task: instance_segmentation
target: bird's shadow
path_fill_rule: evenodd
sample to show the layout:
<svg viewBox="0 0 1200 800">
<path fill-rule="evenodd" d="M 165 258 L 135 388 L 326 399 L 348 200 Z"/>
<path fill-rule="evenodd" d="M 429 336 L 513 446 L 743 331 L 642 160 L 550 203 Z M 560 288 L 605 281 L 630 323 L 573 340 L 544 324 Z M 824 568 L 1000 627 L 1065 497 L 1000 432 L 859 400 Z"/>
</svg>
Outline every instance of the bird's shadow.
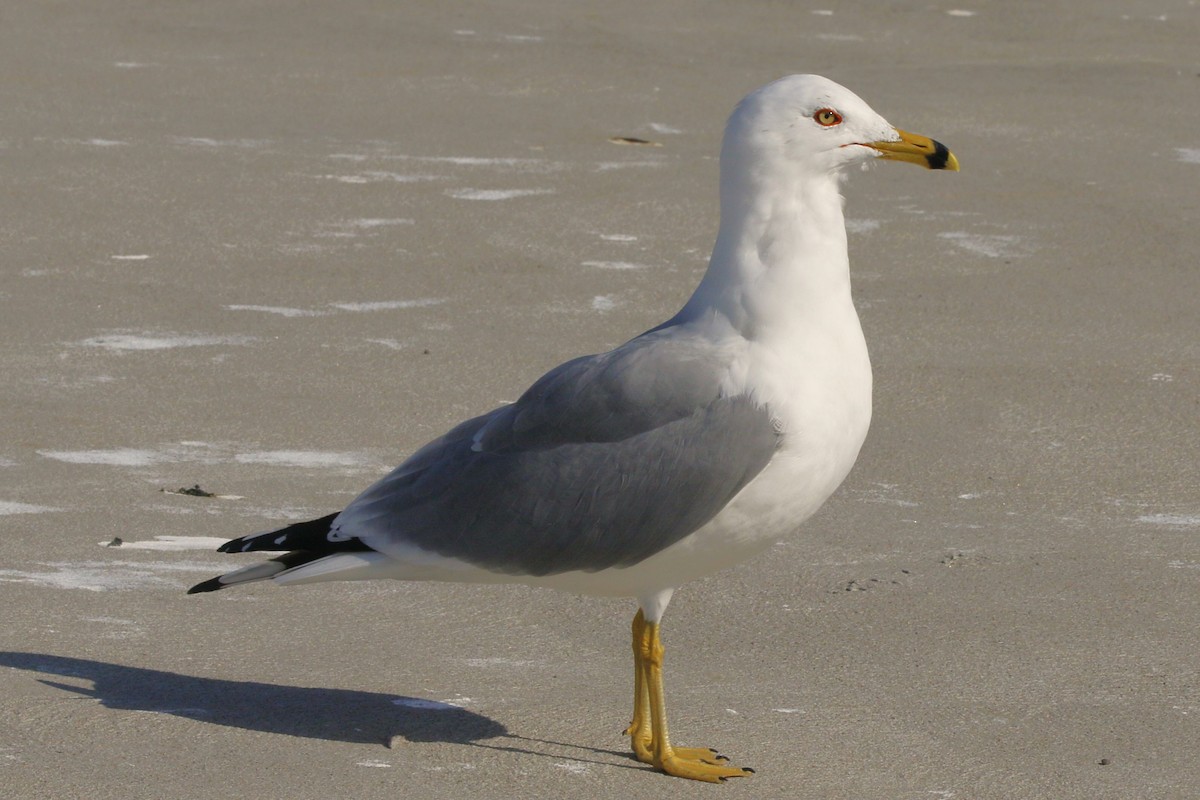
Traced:
<svg viewBox="0 0 1200 800">
<path fill-rule="evenodd" d="M 91 683 L 91 687 L 39 677 L 40 683 L 97 700 L 107 708 L 161 713 L 231 727 L 316 739 L 354 743 L 387 744 L 397 735 L 414 742 L 439 742 L 468 744 L 509 734 L 505 726 L 487 716 L 451 705 L 422 699 L 370 692 L 223 680 L 56 655 L 0 651 L 0 665 Z"/>
</svg>

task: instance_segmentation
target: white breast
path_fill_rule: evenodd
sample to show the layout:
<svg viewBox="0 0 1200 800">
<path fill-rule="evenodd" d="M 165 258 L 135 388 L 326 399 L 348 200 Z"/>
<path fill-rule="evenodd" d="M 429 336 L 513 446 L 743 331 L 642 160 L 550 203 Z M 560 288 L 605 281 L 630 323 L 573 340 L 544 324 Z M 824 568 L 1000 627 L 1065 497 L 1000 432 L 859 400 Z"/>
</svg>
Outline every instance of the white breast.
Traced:
<svg viewBox="0 0 1200 800">
<path fill-rule="evenodd" d="M 695 547 L 745 549 L 747 557 L 790 533 L 819 508 L 847 476 L 866 437 L 871 417 L 872 374 L 865 344 L 856 314 L 851 323 L 828 326 L 820 337 L 807 337 L 803 343 L 786 350 L 761 349 L 749 374 L 755 394 L 767 405 L 783 432 L 781 448 L 769 465 L 705 528 L 695 534 Z"/>
<path fill-rule="evenodd" d="M 769 408 L 784 437 L 775 458 L 714 519 L 693 534 L 632 567 L 591 575 L 552 576 L 537 582 L 553 586 L 560 582 L 572 591 L 606 595 L 646 595 L 693 580 L 745 560 L 792 533 L 828 499 L 850 471 L 867 434 L 871 416 L 872 375 L 865 340 L 851 304 L 826 323 L 785 348 L 747 342 L 744 358 L 731 371 L 732 379 L 745 384 L 730 390 L 748 390 Z"/>
</svg>

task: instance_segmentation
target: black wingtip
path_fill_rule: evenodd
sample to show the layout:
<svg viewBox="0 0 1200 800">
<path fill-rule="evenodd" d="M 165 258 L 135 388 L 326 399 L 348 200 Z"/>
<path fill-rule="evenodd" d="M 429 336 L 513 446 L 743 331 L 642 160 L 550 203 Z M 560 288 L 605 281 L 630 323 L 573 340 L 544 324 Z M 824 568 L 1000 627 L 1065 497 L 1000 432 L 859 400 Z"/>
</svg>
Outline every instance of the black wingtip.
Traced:
<svg viewBox="0 0 1200 800">
<path fill-rule="evenodd" d="M 224 584 L 220 584 L 219 577 L 215 577 L 193 586 L 187 590 L 187 594 L 193 594 L 216 591 L 224 587 Z"/>
<path fill-rule="evenodd" d="M 334 536 L 331 532 L 331 526 L 340 511 L 317 519 L 291 524 L 282 528 L 256 533 L 227 541 L 216 549 L 222 553 L 240 553 L 264 551 L 281 552 L 301 550 L 328 553 L 332 552 L 364 550 L 370 549 L 360 540 L 353 537 Z"/>
</svg>

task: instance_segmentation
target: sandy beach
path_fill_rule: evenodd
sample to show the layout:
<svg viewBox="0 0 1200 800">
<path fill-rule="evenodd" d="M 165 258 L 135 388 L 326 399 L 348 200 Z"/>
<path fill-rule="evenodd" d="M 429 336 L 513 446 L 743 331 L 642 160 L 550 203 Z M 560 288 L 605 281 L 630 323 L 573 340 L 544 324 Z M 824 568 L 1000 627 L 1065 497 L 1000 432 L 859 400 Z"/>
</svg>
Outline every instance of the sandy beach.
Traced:
<svg viewBox="0 0 1200 800">
<path fill-rule="evenodd" d="M 0 782 L 11 799 L 374 798 L 828 798 L 896 800 L 1183 800 L 1200 796 L 1200 133 L 1200 8 L 1194 0 L 1038 4 L 688 3 L 411 2 L 146 4 L 114 0 L 87 4 L 13 3 L 0 12 L 0 232 Z M 718 787 L 670 779 L 632 760 L 622 733 L 631 708 L 630 601 L 587 598 L 529 588 L 391 583 L 268 586 L 186 597 L 187 586 L 247 561 L 213 552 L 220 540 L 333 511 L 450 424 L 508 401 L 555 363 L 615 346 L 675 313 L 702 276 L 717 227 L 717 156 L 724 119 L 746 91 L 797 71 L 824 74 L 855 91 L 896 126 L 945 141 L 963 164 L 958 175 L 884 163 L 850 175 L 845 190 L 854 291 L 875 367 L 875 421 L 853 474 L 823 510 L 764 556 L 679 590 L 665 619 L 667 689 L 677 743 L 714 746 L 758 774 Z"/>
</svg>

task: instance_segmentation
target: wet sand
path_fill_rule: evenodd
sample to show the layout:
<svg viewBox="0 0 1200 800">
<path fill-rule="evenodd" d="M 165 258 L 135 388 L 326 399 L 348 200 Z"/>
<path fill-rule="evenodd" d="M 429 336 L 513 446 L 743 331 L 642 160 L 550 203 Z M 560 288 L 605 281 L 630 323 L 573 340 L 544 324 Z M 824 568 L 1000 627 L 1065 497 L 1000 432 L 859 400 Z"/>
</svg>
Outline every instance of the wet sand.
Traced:
<svg viewBox="0 0 1200 800">
<path fill-rule="evenodd" d="M 10 798 L 406 797 L 1189 798 L 1200 784 L 1200 495 L 1200 315 L 1200 133 L 1195 126 L 1200 12 L 1189 2 L 955 6 L 749 3 L 438 3 L 248 4 L 219 0 L 186 6 L 22 4 L 4 11 L 0 311 L 0 776 Z M 763 557 L 679 591 L 665 620 L 667 688 L 678 743 L 713 745 L 759 773 L 720 788 L 668 780 L 629 759 L 623 737 L 632 692 L 626 628 L 634 605 L 513 587 L 391 584 L 270 585 L 188 598 L 184 588 L 238 562 L 208 549 L 220 539 L 331 511 L 447 425 L 508 400 L 554 363 L 615 345 L 674 313 L 701 276 L 716 227 L 716 155 L 724 118 L 745 91 L 790 72 L 820 72 L 852 88 L 897 126 L 946 141 L 964 165 L 957 176 L 884 163 L 846 186 L 855 292 L 877 373 L 874 427 L 852 476 L 821 513 Z M 169 492 L 198 484 L 217 498 Z"/>
</svg>

